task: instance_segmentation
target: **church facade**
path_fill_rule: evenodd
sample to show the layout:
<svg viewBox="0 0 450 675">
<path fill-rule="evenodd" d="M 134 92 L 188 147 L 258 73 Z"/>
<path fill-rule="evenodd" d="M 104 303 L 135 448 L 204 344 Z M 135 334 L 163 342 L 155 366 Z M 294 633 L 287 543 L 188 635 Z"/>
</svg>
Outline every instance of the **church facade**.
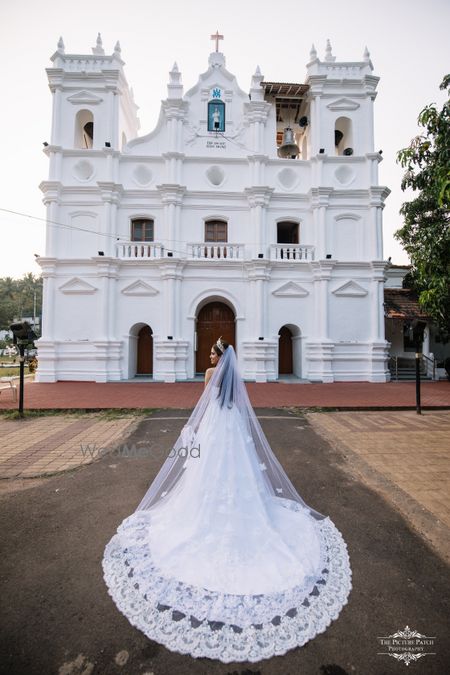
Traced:
<svg viewBox="0 0 450 675">
<path fill-rule="evenodd" d="M 257 67 L 248 91 L 243 91 L 227 68 L 216 36 L 216 48 L 195 85 L 185 93 L 177 65 L 172 68 L 156 128 L 149 134 L 138 136 L 137 107 L 126 79 L 119 42 L 111 55 L 104 52 L 100 36 L 90 55 L 68 54 L 61 39 L 47 71 L 53 102 L 51 142 L 45 149 L 49 159 L 49 178 L 40 185 L 47 208 L 46 253 L 38 259 L 44 279 L 42 336 L 37 343 L 39 358 L 38 381 L 75 380 L 115 381 L 146 377 L 168 382 L 193 379 L 208 367 L 211 344 L 221 335 L 234 345 L 244 379 L 263 382 L 290 376 L 312 381 L 388 381 L 389 344 L 384 335 L 383 295 L 386 265 L 383 259 L 382 212 L 389 189 L 377 183 L 381 153 L 374 151 L 374 104 L 378 82 L 367 48 L 361 61 L 337 62 L 328 43 L 322 61 L 313 46 L 303 83 L 268 82 Z"/>
</svg>

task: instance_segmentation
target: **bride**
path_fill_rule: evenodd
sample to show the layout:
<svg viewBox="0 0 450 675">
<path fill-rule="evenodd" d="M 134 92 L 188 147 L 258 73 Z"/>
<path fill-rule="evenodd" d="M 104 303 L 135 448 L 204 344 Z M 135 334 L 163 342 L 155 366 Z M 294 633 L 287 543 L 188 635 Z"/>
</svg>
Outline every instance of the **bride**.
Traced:
<svg viewBox="0 0 450 675">
<path fill-rule="evenodd" d="M 346 544 L 333 522 L 304 502 L 275 456 L 254 413 L 238 368 L 234 348 L 220 338 L 211 348 L 211 363 L 216 366 L 206 371 L 204 391 L 169 455 L 135 511 L 123 521 L 103 552 L 103 572 L 109 593 L 120 611 L 147 636 L 171 650 L 196 657 L 207 657 L 225 662 L 240 661 L 256 662 L 304 644 L 326 629 L 347 602 L 351 587 L 351 572 Z"/>
</svg>

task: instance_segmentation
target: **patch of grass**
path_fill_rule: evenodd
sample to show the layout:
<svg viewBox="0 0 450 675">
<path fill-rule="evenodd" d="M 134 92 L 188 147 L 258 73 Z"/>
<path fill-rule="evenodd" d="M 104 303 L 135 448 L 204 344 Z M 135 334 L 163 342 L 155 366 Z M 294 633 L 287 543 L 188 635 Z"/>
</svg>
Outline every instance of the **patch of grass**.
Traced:
<svg viewBox="0 0 450 675">
<path fill-rule="evenodd" d="M 17 409 L 0 410 L 0 419 L 30 419 L 42 417 L 69 416 L 76 418 L 80 418 L 90 414 L 95 414 L 99 419 L 106 420 L 120 419 L 126 417 L 145 416 L 149 416 L 162 409 L 154 408 L 144 408 L 132 409 L 125 408 L 121 409 L 97 409 L 93 410 L 79 409 L 52 409 L 30 410 L 24 410 L 23 416 L 20 415 Z"/>
<path fill-rule="evenodd" d="M 18 364 L 17 367 L 4 367 L 0 368 L 0 376 L 3 377 L 18 377 L 20 373 L 20 369 Z M 24 370 L 24 374 L 26 375 L 30 374 L 28 366 L 25 366 Z"/>
<path fill-rule="evenodd" d="M 42 410 L 25 410 L 22 417 L 17 409 L 11 409 L 9 410 L 4 410 L 0 411 L 0 419 L 30 419 L 42 417 L 51 417 L 63 415 L 70 415 L 74 417 L 81 417 L 85 415 L 86 411 L 78 409 L 54 410 L 56 409 Z"/>
<path fill-rule="evenodd" d="M 304 407 L 289 407 L 288 410 L 293 414 L 299 417 L 304 417 L 308 413 L 322 413 L 337 412 L 341 409 L 337 408 L 328 407 L 312 406 L 306 406 Z"/>
<path fill-rule="evenodd" d="M 124 417 L 137 416 L 150 416 L 156 412 L 157 412 L 161 409 L 155 408 L 144 408 L 130 409 L 125 408 L 121 409 L 105 409 L 99 412 L 99 418 L 107 420 L 119 419 Z"/>
</svg>

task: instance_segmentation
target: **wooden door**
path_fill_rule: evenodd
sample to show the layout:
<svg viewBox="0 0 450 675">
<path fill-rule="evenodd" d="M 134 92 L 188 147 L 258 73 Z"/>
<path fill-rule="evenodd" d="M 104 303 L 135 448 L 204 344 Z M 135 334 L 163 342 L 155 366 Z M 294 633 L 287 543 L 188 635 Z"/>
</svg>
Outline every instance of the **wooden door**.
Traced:
<svg viewBox="0 0 450 675">
<path fill-rule="evenodd" d="M 293 372 L 292 336 L 292 334 L 289 328 L 283 326 L 279 332 L 279 374 L 292 374 Z"/>
<path fill-rule="evenodd" d="M 209 356 L 212 344 L 215 343 L 220 336 L 236 349 L 235 340 L 235 318 L 233 310 L 224 303 L 216 301 L 205 305 L 199 312 L 196 324 L 197 338 L 196 365 L 196 374 L 204 373 L 211 365 Z"/>
<path fill-rule="evenodd" d="M 149 326 L 145 326 L 139 331 L 138 338 L 137 363 L 137 369 L 136 374 L 141 375 L 145 374 L 150 376 L 153 372 L 153 341 L 152 330 Z"/>
</svg>

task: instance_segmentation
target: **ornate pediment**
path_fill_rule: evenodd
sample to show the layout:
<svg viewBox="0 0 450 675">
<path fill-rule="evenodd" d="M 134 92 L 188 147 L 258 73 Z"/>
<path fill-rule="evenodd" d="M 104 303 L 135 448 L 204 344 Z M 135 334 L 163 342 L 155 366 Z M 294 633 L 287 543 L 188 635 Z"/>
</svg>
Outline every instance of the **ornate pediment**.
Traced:
<svg viewBox="0 0 450 675">
<path fill-rule="evenodd" d="M 84 90 L 82 90 L 67 98 L 67 101 L 75 105 L 84 104 L 96 105 L 102 102 L 104 100 L 92 92 Z"/>
<path fill-rule="evenodd" d="M 96 292 L 98 288 L 83 280 L 78 277 L 74 277 L 59 287 L 60 291 L 65 294 L 92 294 Z"/>
<path fill-rule="evenodd" d="M 331 102 L 327 106 L 328 109 L 334 111 L 350 111 L 357 110 L 361 105 L 355 101 L 345 97 L 344 97 Z"/>
<path fill-rule="evenodd" d="M 128 285 L 123 289 L 122 289 L 121 293 L 128 296 L 152 296 L 156 295 L 160 292 L 149 284 L 141 280 L 138 280 Z"/>
<path fill-rule="evenodd" d="M 356 282 L 352 280 L 350 280 L 332 291 L 334 295 L 341 297 L 362 297 L 367 295 L 368 291 Z"/>
<path fill-rule="evenodd" d="M 272 292 L 273 295 L 279 297 L 304 297 L 309 295 L 309 291 L 299 284 L 295 282 L 290 281 Z"/>
</svg>

